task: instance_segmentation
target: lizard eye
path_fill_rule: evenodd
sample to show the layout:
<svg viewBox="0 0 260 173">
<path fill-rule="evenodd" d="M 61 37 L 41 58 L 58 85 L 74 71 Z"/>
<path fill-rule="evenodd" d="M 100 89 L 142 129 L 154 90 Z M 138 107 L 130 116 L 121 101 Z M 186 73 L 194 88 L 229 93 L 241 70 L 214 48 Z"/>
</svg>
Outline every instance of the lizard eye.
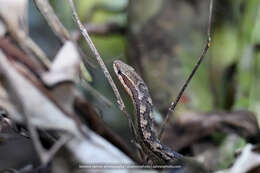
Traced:
<svg viewBox="0 0 260 173">
<path fill-rule="evenodd" d="M 121 70 L 118 70 L 118 74 L 121 75 L 122 74 Z"/>
</svg>

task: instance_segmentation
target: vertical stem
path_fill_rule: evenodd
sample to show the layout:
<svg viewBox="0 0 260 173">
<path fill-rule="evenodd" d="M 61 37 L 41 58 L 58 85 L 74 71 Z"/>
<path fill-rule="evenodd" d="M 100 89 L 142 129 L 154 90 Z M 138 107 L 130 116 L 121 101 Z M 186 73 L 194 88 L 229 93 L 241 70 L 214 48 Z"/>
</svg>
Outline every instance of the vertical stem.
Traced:
<svg viewBox="0 0 260 173">
<path fill-rule="evenodd" d="M 198 60 L 189 76 L 182 87 L 179 93 L 174 102 L 172 102 L 170 107 L 169 108 L 163 123 L 161 126 L 159 133 L 159 139 L 161 138 L 164 131 L 166 127 L 166 125 L 168 121 L 169 117 L 171 114 L 175 109 L 179 101 L 188 85 L 192 78 L 196 72 L 201 63 L 206 55 L 209 48 L 210 47 L 211 39 L 210 32 L 211 34 L 211 24 L 212 16 L 213 0 L 210 0 L 209 9 L 208 27 L 207 32 L 207 41 L 202 53 Z"/>
</svg>

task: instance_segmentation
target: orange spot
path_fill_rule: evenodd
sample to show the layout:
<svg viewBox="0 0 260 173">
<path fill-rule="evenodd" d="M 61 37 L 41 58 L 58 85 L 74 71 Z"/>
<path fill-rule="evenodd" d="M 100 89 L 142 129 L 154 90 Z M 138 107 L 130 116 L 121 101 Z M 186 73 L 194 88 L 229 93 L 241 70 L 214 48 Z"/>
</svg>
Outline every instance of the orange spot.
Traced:
<svg viewBox="0 0 260 173">
<path fill-rule="evenodd" d="M 181 103 L 187 103 L 191 100 L 185 95 L 183 95 L 180 100 Z"/>
</svg>

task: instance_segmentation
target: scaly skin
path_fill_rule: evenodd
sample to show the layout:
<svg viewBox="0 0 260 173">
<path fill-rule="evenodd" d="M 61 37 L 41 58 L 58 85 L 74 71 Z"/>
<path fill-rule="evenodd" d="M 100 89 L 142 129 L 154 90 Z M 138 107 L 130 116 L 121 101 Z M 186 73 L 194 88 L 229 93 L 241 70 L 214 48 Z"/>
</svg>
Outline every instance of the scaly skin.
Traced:
<svg viewBox="0 0 260 173">
<path fill-rule="evenodd" d="M 135 128 L 137 132 L 137 141 L 142 148 L 143 152 L 147 155 L 154 165 L 165 165 L 184 166 L 184 157 L 180 154 L 174 151 L 162 144 L 161 144 L 154 131 L 153 122 L 153 115 L 152 110 L 153 106 L 151 98 L 147 87 L 143 80 L 135 71 L 132 67 L 126 64 L 119 60 L 115 60 L 113 64 L 114 72 L 115 70 L 116 75 L 127 92 L 131 98 L 133 102 L 135 109 Z"/>
</svg>

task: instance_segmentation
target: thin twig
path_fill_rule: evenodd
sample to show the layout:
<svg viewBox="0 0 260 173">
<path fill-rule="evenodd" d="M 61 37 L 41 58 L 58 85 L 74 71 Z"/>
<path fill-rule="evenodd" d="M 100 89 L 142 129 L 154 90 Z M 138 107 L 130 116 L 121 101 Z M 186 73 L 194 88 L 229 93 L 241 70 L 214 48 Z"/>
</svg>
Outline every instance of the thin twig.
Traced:
<svg viewBox="0 0 260 173">
<path fill-rule="evenodd" d="M 61 148 L 62 147 L 73 138 L 73 136 L 69 134 L 65 134 L 67 133 L 63 134 L 62 134 L 59 140 L 52 146 L 50 150 L 47 151 L 49 152 L 46 152 L 47 158 L 47 162 L 45 163 L 48 163 Z"/>
<path fill-rule="evenodd" d="M 23 110 L 24 116 L 28 131 L 29 131 L 30 135 L 31 138 L 36 151 L 39 156 L 40 160 L 43 165 L 46 165 L 58 151 L 65 143 L 63 137 L 62 140 L 63 143 L 59 142 L 56 144 L 48 151 L 45 149 L 43 147 L 40 141 L 40 138 L 36 128 L 30 121 L 29 117 L 26 115 L 30 115 Z M 67 139 L 66 142 L 68 141 Z"/>
<path fill-rule="evenodd" d="M 25 119 L 28 131 L 29 131 L 30 135 L 31 138 L 36 151 L 39 156 L 42 163 L 44 164 L 48 161 L 47 160 L 45 153 L 45 149 L 42 146 L 40 141 L 39 136 L 36 129 L 31 123 L 29 119 L 26 115 L 25 113 Z"/>
<path fill-rule="evenodd" d="M 48 24 L 57 37 L 59 38 L 62 43 L 67 42 L 65 41 L 70 40 L 77 44 L 75 40 L 68 30 L 66 28 L 59 19 L 57 15 L 55 13 L 53 9 L 48 0 L 34 0 L 35 5 Z M 78 45 L 78 50 L 81 56 L 85 58 L 83 61 L 90 65 L 91 67 L 95 67 L 95 66 L 88 57 L 89 56 L 86 56 L 80 48 Z M 85 60 L 87 61 L 84 61 Z"/>
<path fill-rule="evenodd" d="M 117 101 L 117 102 L 119 105 L 120 110 L 124 112 L 125 115 L 128 120 L 130 127 L 133 127 L 133 124 L 129 115 L 125 108 L 124 102 L 123 101 L 115 84 L 111 76 L 102 59 L 100 55 L 94 45 L 87 31 L 79 19 L 78 14 L 77 14 L 73 0 L 69 0 L 72 10 L 73 16 L 77 23 L 82 35 L 83 35 L 91 50 L 95 56 L 98 62 L 104 73 L 104 74 L 112 88 L 115 95 L 116 95 Z"/>
<path fill-rule="evenodd" d="M 27 120 L 27 127 L 30 133 L 31 137 L 32 140 L 35 148 L 38 154 L 43 165 L 46 165 L 50 161 L 63 145 L 65 145 L 68 141 L 72 139 L 72 136 L 69 134 L 65 134 L 61 135 L 60 139 L 47 151 L 48 150 L 45 150 L 41 144 L 39 136 L 37 131 L 35 127 L 31 124 L 29 118 L 25 116 Z"/>
<path fill-rule="evenodd" d="M 63 41 L 61 42 L 65 42 L 67 40 L 71 40 L 71 37 L 68 31 L 63 25 L 59 19 L 56 15 L 53 9 L 49 3 L 48 0 L 34 0 L 34 2 L 36 6 L 42 15 L 46 20 L 46 21 L 50 27 L 51 27 L 53 32 Z"/>
<path fill-rule="evenodd" d="M 166 127 L 166 125 L 168 121 L 169 117 L 171 114 L 175 109 L 179 101 L 188 85 L 204 58 L 210 46 L 211 40 L 211 35 L 210 37 L 211 29 L 212 11 L 213 4 L 213 0 L 210 0 L 209 11 L 208 25 L 207 34 L 207 41 L 202 53 L 194 67 L 188 78 L 185 82 L 178 95 L 175 101 L 171 103 L 171 106 L 170 106 L 166 116 L 162 125 L 159 132 L 159 139 L 161 138 L 164 131 Z"/>
</svg>

